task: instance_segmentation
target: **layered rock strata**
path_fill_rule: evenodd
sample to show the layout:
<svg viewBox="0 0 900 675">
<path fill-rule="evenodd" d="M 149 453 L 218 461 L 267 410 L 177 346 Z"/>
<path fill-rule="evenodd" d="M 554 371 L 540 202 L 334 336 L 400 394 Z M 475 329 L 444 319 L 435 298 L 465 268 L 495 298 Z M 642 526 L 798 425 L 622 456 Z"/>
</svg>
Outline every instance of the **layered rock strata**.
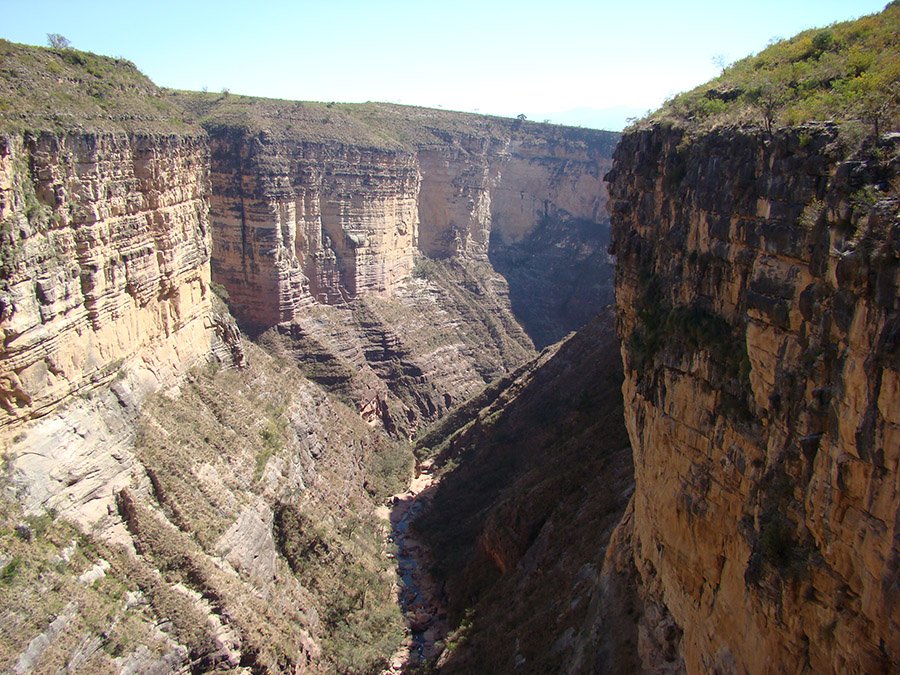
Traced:
<svg viewBox="0 0 900 675">
<path fill-rule="evenodd" d="M 399 281 L 411 275 L 415 253 L 429 257 L 484 260 L 496 249 L 505 275 L 524 282 L 510 293 L 527 315 L 527 295 L 581 297 L 589 312 L 549 322 L 566 324 L 546 329 L 538 342 L 542 345 L 562 336 L 611 300 L 611 268 L 606 259 L 594 260 L 592 253 L 605 251 L 607 239 L 603 174 L 609 167 L 616 134 L 378 104 L 335 106 L 181 93 L 174 99 L 194 111 L 210 133 L 212 146 L 213 278 L 227 290 L 232 308 L 245 326 L 262 329 L 297 318 L 310 303 L 339 304 L 367 295 L 390 296 Z M 578 256 L 599 263 L 600 283 L 579 285 L 569 279 L 558 288 L 546 282 L 567 265 L 553 255 L 555 248 L 572 251 L 559 230 L 578 223 Z M 527 247 L 542 232 L 541 246 Z M 541 283 L 526 283 L 535 275 Z"/>
<path fill-rule="evenodd" d="M 418 224 L 416 206 L 420 175 L 410 154 L 395 149 L 346 145 L 337 141 L 320 143 L 304 141 L 302 137 L 273 139 L 239 129 L 222 134 L 212 132 L 212 211 L 215 279 L 226 287 L 233 310 L 248 325 L 265 328 L 293 319 L 301 308 L 314 301 L 333 305 L 364 294 L 387 293 L 411 272 Z"/>
<path fill-rule="evenodd" d="M 44 414 L 69 397 L 110 382 L 124 364 L 137 361 L 159 381 L 208 355 L 214 337 L 209 290 L 208 149 L 201 131 L 176 135 L 98 132 L 9 133 L 0 138 L 0 220 L 2 224 L 3 275 L 0 309 L 3 349 L 0 355 L 0 426 Z"/>
<path fill-rule="evenodd" d="M 625 369 L 625 412 L 636 461 L 632 551 L 645 607 L 640 641 L 645 665 L 663 662 L 664 652 L 691 672 L 748 671 L 890 672 L 900 664 L 897 522 L 900 409 L 898 215 L 897 140 L 889 135 L 847 159 L 835 126 L 817 125 L 776 131 L 720 129 L 694 135 L 662 122 L 626 134 L 618 148 L 610 181 L 618 318 Z"/>
</svg>

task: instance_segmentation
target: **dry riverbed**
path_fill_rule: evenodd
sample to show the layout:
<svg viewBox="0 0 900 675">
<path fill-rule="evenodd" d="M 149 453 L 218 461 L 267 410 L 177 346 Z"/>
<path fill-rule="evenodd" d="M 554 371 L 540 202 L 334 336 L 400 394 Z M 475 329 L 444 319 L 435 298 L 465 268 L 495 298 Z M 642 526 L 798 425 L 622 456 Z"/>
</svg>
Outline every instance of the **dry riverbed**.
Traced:
<svg viewBox="0 0 900 675">
<path fill-rule="evenodd" d="M 442 589 L 431 577 L 428 571 L 432 561 L 429 550 L 411 533 L 410 524 L 430 501 L 437 486 L 430 463 L 418 466 L 417 473 L 406 492 L 392 496 L 389 506 L 380 507 L 378 514 L 390 523 L 389 554 L 395 559 L 397 567 L 396 595 L 405 617 L 408 629 L 408 640 L 393 656 L 389 666 L 382 674 L 410 672 L 429 662 L 434 662 L 443 650 L 448 627 Z"/>
</svg>

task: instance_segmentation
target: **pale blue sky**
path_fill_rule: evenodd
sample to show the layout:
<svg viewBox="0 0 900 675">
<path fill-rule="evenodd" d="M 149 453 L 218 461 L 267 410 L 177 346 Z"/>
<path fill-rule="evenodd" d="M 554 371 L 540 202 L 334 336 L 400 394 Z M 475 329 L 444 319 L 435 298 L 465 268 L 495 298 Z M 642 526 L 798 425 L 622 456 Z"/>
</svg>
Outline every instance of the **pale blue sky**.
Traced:
<svg viewBox="0 0 900 675">
<path fill-rule="evenodd" d="M 888 0 L 685 0 L 679 1 L 492 0 L 319 0 L 236 2 L 221 1 L 0 0 L 0 37 L 30 44 L 46 44 L 46 33 L 62 33 L 79 49 L 130 59 L 160 86 L 217 91 L 227 88 L 236 93 L 294 99 L 348 101 L 380 100 L 505 115 L 524 113 L 530 118 L 615 127 L 630 115 L 656 107 L 667 97 L 705 81 L 717 73 L 711 59 L 719 53 L 732 61 L 762 49 L 775 36 L 788 37 L 804 29 L 880 11 Z M 589 110 L 623 108 L 602 116 Z"/>
</svg>

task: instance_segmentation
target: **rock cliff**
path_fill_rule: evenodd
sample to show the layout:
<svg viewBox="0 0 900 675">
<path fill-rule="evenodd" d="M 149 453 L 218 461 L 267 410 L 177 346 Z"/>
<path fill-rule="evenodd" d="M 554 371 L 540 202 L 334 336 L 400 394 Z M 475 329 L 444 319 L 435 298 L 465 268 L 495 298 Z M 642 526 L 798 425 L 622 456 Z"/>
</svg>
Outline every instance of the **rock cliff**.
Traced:
<svg viewBox="0 0 900 675">
<path fill-rule="evenodd" d="M 617 326 L 624 366 L 624 420 L 633 451 L 633 494 L 626 509 L 630 481 L 605 442 L 615 438 L 615 424 L 597 430 L 606 409 L 597 397 L 610 365 L 591 326 L 449 416 L 419 443 L 419 451 L 448 461 L 446 472 L 417 527 L 438 554 L 437 572 L 445 581 L 452 629 L 438 667 L 450 672 L 470 672 L 479 667 L 500 672 L 896 672 L 900 664 L 898 633 L 898 490 L 900 271 L 900 146 L 896 43 L 900 5 L 892 2 L 882 14 L 802 34 L 732 66 L 718 79 L 680 96 L 622 136 L 608 178 L 616 273 Z M 598 514 L 617 517 L 622 517 L 611 534 Z"/>
<path fill-rule="evenodd" d="M 172 92 L 168 97 L 202 123 L 211 138 L 212 280 L 222 286 L 237 320 L 254 335 L 274 328 L 283 349 L 295 355 L 312 378 L 351 399 L 366 417 L 394 432 L 406 436 L 533 355 L 533 348 L 557 340 L 611 301 L 612 265 L 606 254 L 608 231 L 602 175 L 609 165 L 616 134 L 385 104 L 344 105 L 259 99 L 229 95 Z"/>
<path fill-rule="evenodd" d="M 299 317 L 311 301 L 332 305 L 371 294 L 389 295 L 412 271 L 415 254 L 431 258 L 488 259 L 510 280 L 513 308 L 540 347 L 590 319 L 591 313 L 611 301 L 611 264 L 602 256 L 609 238 L 602 176 L 609 167 L 616 134 L 385 104 L 328 105 L 179 92 L 171 99 L 190 109 L 209 131 L 212 147 L 213 278 L 227 289 L 234 312 L 244 324 L 260 330 Z M 537 296 L 539 310 L 580 305 L 581 311 L 555 311 L 536 329 L 538 312 L 526 298 Z M 599 265 L 582 265 L 578 280 L 564 273 L 574 248 L 575 256 Z M 566 239 L 568 225 L 580 222 L 578 247 Z"/>
<path fill-rule="evenodd" d="M 160 379 L 181 371 L 209 353 L 213 336 L 209 292 L 208 150 L 200 129 L 192 135 L 144 135 L 104 132 L 71 132 L 7 135 L 0 142 L 0 217 L 3 223 L 4 277 L 2 299 L 2 408 L 0 424 L 42 415 L 70 396 L 110 382 L 124 363 L 139 359 L 145 369 L 157 372 Z"/>
<path fill-rule="evenodd" d="M 633 557 L 646 607 L 640 643 L 645 663 L 662 662 L 661 652 L 691 672 L 719 670 L 760 672 L 775 665 L 784 671 L 889 672 L 900 662 L 896 605 L 898 601 L 898 439 L 900 403 L 898 348 L 898 156 L 896 135 L 885 136 L 850 155 L 833 123 L 782 128 L 715 128 L 704 132 L 664 120 L 627 133 L 618 147 L 610 180 L 619 332 L 622 340 L 626 421 L 634 450 Z"/>
<path fill-rule="evenodd" d="M 129 63 L 76 52 L 33 49 L 1 42 L 0 53 L 5 68 L 0 93 L 5 103 L 0 121 L 0 214 L 3 276 L 0 285 L 0 383 L 0 427 L 45 414 L 70 397 L 109 383 L 124 365 L 140 367 L 148 379 L 160 382 L 208 355 L 215 337 L 209 299 L 209 184 L 208 149 L 202 128 L 181 122 L 178 110 L 159 98 L 159 91 Z"/>
</svg>

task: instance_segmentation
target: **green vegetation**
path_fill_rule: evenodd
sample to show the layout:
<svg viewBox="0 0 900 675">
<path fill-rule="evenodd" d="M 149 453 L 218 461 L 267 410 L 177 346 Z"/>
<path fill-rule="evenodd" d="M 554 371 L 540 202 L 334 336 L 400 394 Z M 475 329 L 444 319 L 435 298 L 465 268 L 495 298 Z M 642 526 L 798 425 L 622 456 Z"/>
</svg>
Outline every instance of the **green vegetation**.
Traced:
<svg viewBox="0 0 900 675">
<path fill-rule="evenodd" d="M 5 584 L 11 584 L 18 574 L 23 562 L 21 556 L 14 556 L 7 564 L 0 569 L 0 583 Z"/>
<path fill-rule="evenodd" d="M 643 281 L 639 315 L 640 322 L 631 336 L 628 345 L 634 367 L 640 370 L 651 367 L 655 355 L 668 343 L 689 351 L 708 351 L 715 362 L 721 365 L 726 376 L 732 379 L 739 379 L 748 390 L 750 365 L 745 342 L 736 338 L 734 330 L 726 320 L 704 308 L 696 305 L 673 307 L 663 299 L 655 279 L 649 278 Z"/>
<path fill-rule="evenodd" d="M 112 658 L 128 654 L 144 645 L 150 658 L 160 657 L 168 648 L 156 628 L 157 618 L 146 605 L 126 607 L 126 594 L 138 592 L 138 584 L 126 571 L 123 557 L 115 550 L 88 534 L 83 534 L 65 520 L 48 513 L 38 516 L 25 516 L 18 504 L 0 495 L 0 605 L 4 613 L 4 638 L 0 645 L 0 672 L 10 672 L 32 639 L 44 632 L 53 620 L 64 613 L 71 617 L 40 658 L 35 672 L 64 672 L 88 636 L 101 636 L 94 653 L 82 654 L 81 668 L 87 672 L 106 672 L 115 670 Z M 88 585 L 78 581 L 78 576 L 94 566 L 101 557 L 111 564 L 105 576 Z"/>
<path fill-rule="evenodd" d="M 0 131 L 51 131 L 79 129 L 94 131 L 126 131 L 137 130 L 147 133 L 197 133 L 198 128 L 184 121 L 184 112 L 162 95 L 158 88 L 129 61 L 97 55 L 68 48 L 48 48 L 27 46 L 0 40 Z"/>
<path fill-rule="evenodd" d="M 323 648 L 323 660 L 339 672 L 371 672 L 384 664 L 403 639 L 404 623 L 391 592 L 394 570 L 384 553 L 384 530 L 374 514 L 374 504 L 406 486 L 413 466 L 410 447 L 373 432 L 355 412 L 302 379 L 296 365 L 247 342 L 248 367 L 241 371 L 224 368 L 196 368 L 175 397 L 156 395 L 145 404 L 135 451 L 146 467 L 158 509 L 137 496 L 119 505 L 142 552 L 163 575 L 161 582 L 149 577 L 139 582 L 162 616 L 168 616 L 184 600 L 171 593 L 172 584 L 183 584 L 241 618 L 234 621 L 250 654 L 273 672 L 283 672 L 300 660 L 298 631 L 309 631 Z M 271 609 L 255 598 L 253 579 L 239 583 L 210 564 L 210 555 L 219 555 L 220 538 L 241 515 L 246 505 L 264 498 L 274 514 L 273 531 L 278 552 L 276 575 L 278 601 Z M 206 647 L 206 633 L 183 633 L 199 656 Z M 315 419 L 329 419 L 327 437 L 315 432 Z M 310 607 L 320 618 L 314 622 L 297 614 Z M 189 624 L 175 628 L 188 632 Z"/>
<path fill-rule="evenodd" d="M 260 479 L 270 458 L 283 449 L 287 423 L 284 415 L 286 406 L 282 405 L 270 411 L 270 416 L 264 419 L 263 426 L 259 433 L 262 443 L 262 447 L 257 453 L 254 474 L 254 480 Z"/>
<path fill-rule="evenodd" d="M 407 488 L 414 471 L 415 459 L 412 449 L 405 441 L 399 441 L 386 445 L 378 451 L 371 454 L 367 466 L 367 490 L 375 502 L 383 502 L 392 495 L 402 492 Z"/>
<path fill-rule="evenodd" d="M 777 125 L 794 125 L 814 120 L 830 120 L 849 125 L 848 134 L 864 128 L 875 134 L 897 127 L 900 104 L 900 52 L 897 47 L 900 36 L 900 3 L 894 0 L 882 13 L 805 32 L 772 45 L 757 55 L 745 58 L 726 68 L 720 76 L 701 86 L 675 97 L 649 117 L 650 121 L 668 120 L 707 127 L 720 124 L 761 123 L 770 131 Z"/>
</svg>

